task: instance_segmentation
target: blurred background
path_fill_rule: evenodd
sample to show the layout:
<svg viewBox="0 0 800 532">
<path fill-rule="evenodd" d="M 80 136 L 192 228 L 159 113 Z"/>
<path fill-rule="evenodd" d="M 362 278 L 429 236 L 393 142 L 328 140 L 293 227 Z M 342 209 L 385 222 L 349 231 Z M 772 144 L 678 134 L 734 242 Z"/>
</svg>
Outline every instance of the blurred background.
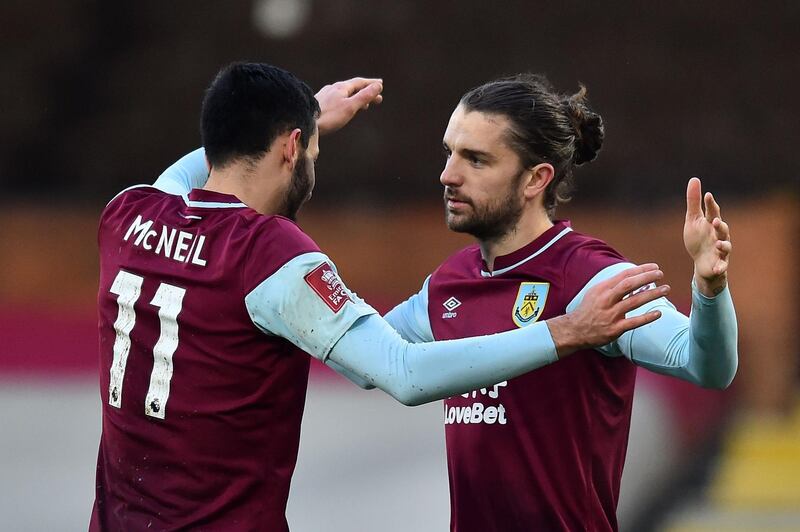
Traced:
<svg viewBox="0 0 800 532">
<path fill-rule="evenodd" d="M 198 118 L 203 91 L 220 67 L 234 60 L 260 60 L 288 68 L 314 87 L 358 75 L 383 77 L 386 100 L 322 143 L 314 199 L 301 213 L 300 224 L 332 256 L 349 285 L 383 311 L 417 291 L 428 272 L 470 239 L 449 233 L 443 223 L 439 177 L 443 162 L 440 137 L 462 92 L 489 79 L 522 71 L 545 72 L 560 90 L 574 93 L 581 81 L 606 124 L 606 143 L 597 161 L 578 170 L 575 200 L 558 211 L 580 231 L 605 239 L 634 261 L 657 261 L 666 272 L 676 305 L 687 310 L 692 266 L 681 240 L 686 180 L 695 174 L 718 196 L 735 242 L 730 281 L 739 319 L 740 369 L 734 385 L 724 392 L 706 391 L 640 370 L 619 515 L 623 531 L 800 530 L 800 404 L 798 400 L 798 237 L 800 233 L 800 164 L 797 157 L 800 2 L 592 2 L 348 0 L 275 0 L 98 2 L 5 0 L 0 7 L 0 272 L 0 530 L 86 530 L 91 504 L 101 413 L 96 372 L 96 222 L 101 209 L 116 192 L 132 184 L 148 183 L 177 158 L 199 145 Z M 377 392 L 363 392 L 314 366 L 288 517 L 294 531 L 446 531 L 449 515 L 441 403 L 408 409 Z"/>
</svg>

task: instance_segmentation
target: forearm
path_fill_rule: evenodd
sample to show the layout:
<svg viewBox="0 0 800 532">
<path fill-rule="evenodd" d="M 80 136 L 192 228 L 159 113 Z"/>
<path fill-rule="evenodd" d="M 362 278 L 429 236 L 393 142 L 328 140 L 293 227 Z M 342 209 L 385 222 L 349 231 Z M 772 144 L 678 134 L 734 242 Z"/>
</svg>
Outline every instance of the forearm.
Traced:
<svg viewBox="0 0 800 532">
<path fill-rule="evenodd" d="M 327 366 L 356 385 L 363 389 L 370 390 L 376 387 L 361 376 L 345 368 L 329 358 L 323 363 Z"/>
<path fill-rule="evenodd" d="M 548 364 L 557 360 L 555 346 L 545 323 L 539 323 L 503 334 L 427 343 L 411 344 L 404 340 L 381 318 L 371 315 L 362 318 L 346 332 L 330 352 L 329 359 L 363 378 L 371 384 L 390 394 L 403 404 L 416 405 L 448 397 L 501 382 Z"/>
<path fill-rule="evenodd" d="M 713 298 L 705 297 L 694 289 L 692 295 L 692 310 L 690 318 L 690 361 L 693 371 L 698 380 L 697 384 L 707 387 L 726 388 L 732 381 L 738 368 L 738 328 L 735 311 L 729 290 L 725 287 Z"/>
<path fill-rule="evenodd" d="M 648 326 L 633 332 L 628 346 L 623 349 L 632 360 L 639 365 L 655 372 L 680 378 L 701 386 L 711 388 L 725 388 L 733 381 L 738 365 L 737 340 L 737 325 L 735 313 L 729 290 L 725 289 L 713 298 L 705 297 L 694 287 L 692 293 L 692 311 L 689 319 L 671 308 L 662 308 L 663 317 Z"/>
</svg>

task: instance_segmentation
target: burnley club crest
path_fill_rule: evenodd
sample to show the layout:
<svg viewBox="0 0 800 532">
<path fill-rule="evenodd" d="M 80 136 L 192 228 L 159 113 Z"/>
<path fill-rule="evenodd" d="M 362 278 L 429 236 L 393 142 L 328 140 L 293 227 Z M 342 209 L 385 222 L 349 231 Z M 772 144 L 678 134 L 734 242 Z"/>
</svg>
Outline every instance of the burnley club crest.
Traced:
<svg viewBox="0 0 800 532">
<path fill-rule="evenodd" d="M 540 317 L 544 308 L 549 290 L 550 284 L 545 282 L 521 282 L 513 309 L 512 316 L 514 323 L 519 327 L 523 327 L 537 321 Z"/>
</svg>

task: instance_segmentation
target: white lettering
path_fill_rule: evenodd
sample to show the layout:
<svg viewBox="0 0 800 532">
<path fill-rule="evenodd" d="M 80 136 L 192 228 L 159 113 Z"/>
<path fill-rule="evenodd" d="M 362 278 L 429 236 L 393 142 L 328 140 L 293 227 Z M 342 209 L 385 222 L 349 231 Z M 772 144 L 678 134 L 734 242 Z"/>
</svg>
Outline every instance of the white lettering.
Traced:
<svg viewBox="0 0 800 532">
<path fill-rule="evenodd" d="M 499 424 L 503 425 L 507 424 L 507 420 L 505 416 L 505 414 L 506 410 L 505 408 L 502 404 L 498 406 L 498 411 L 499 415 L 498 420 Z"/>
<path fill-rule="evenodd" d="M 205 239 L 205 235 L 200 235 L 197 240 L 197 245 L 194 252 L 191 262 L 196 265 L 205 266 L 207 262 L 206 260 L 201 258 L 200 255 Z"/>
<path fill-rule="evenodd" d="M 155 253 L 160 256 L 163 250 L 163 256 L 170 259 L 181 262 L 188 262 L 200 266 L 206 266 L 208 261 L 200 256 L 206 239 L 205 235 L 198 235 L 161 225 L 160 232 L 154 226 L 153 220 L 145 220 L 138 214 L 124 235 L 123 240 L 127 242 L 134 236 L 133 245 Z M 342 293 L 337 293 L 335 297 L 344 297 Z M 154 250 L 153 243 L 157 237 L 158 239 Z"/>
<path fill-rule="evenodd" d="M 156 236 L 157 232 L 154 230 L 149 230 L 145 235 L 142 241 L 142 247 L 147 250 L 152 250 L 152 246 L 149 241 L 152 237 Z"/>
<path fill-rule="evenodd" d="M 506 387 L 509 381 L 502 381 L 502 382 L 495 384 L 491 390 L 486 389 L 488 388 L 483 388 L 474 391 L 461 394 L 461 396 L 466 398 L 470 397 L 475 398 L 479 395 L 488 395 L 490 398 L 495 399 L 499 397 L 499 389 L 502 387 Z"/>
<path fill-rule="evenodd" d="M 507 386 L 508 382 L 509 381 L 502 381 L 502 382 L 495 384 L 492 390 L 488 392 L 488 396 L 495 399 L 499 397 L 499 388 Z"/>
<path fill-rule="evenodd" d="M 170 257 L 176 231 L 176 229 L 162 226 L 162 230 L 160 238 L 155 251 L 156 254 L 160 254 L 162 249 L 164 250 L 164 254 L 166 257 Z"/>
<path fill-rule="evenodd" d="M 177 243 L 175 253 L 173 257 L 175 260 L 183 262 L 187 256 L 181 254 L 189 249 L 189 242 L 191 242 L 192 234 L 184 231 L 180 231 L 179 234 Z"/>
<path fill-rule="evenodd" d="M 483 416 L 484 406 L 482 403 L 473 403 L 472 411 L 470 419 L 470 423 L 479 423 L 483 420 Z"/>
<path fill-rule="evenodd" d="M 470 406 L 446 406 L 445 411 L 445 424 L 478 424 L 483 423 L 491 425 L 497 423 L 503 425 L 507 424 L 508 420 L 505 414 L 506 410 L 504 405 L 492 406 L 487 407 L 482 403 L 475 402 Z"/>
<path fill-rule="evenodd" d="M 124 236 L 123 240 L 127 241 L 132 234 L 136 234 L 137 237 L 134 243 L 136 246 L 140 245 L 147 231 L 149 230 L 153 223 L 150 219 L 143 223 L 142 215 L 137 215 L 136 219 L 133 222 Z"/>
</svg>

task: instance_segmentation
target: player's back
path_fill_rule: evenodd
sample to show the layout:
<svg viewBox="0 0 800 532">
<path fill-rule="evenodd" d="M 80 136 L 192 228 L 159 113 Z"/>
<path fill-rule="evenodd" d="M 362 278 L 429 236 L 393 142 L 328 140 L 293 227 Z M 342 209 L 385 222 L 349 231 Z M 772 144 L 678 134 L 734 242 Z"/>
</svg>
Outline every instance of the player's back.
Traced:
<svg viewBox="0 0 800 532">
<path fill-rule="evenodd" d="M 285 505 L 296 459 L 309 365 L 309 357 L 282 338 L 264 335 L 252 322 L 245 304 L 246 294 L 295 255 L 319 249 L 290 220 L 261 215 L 229 196 L 195 189 L 188 197 L 170 195 L 148 186 L 124 191 L 105 208 L 99 228 L 100 280 L 98 299 L 100 339 L 100 378 L 103 407 L 103 430 L 98 459 L 96 500 L 90 528 L 100 530 L 179 529 L 286 530 Z"/>
</svg>

